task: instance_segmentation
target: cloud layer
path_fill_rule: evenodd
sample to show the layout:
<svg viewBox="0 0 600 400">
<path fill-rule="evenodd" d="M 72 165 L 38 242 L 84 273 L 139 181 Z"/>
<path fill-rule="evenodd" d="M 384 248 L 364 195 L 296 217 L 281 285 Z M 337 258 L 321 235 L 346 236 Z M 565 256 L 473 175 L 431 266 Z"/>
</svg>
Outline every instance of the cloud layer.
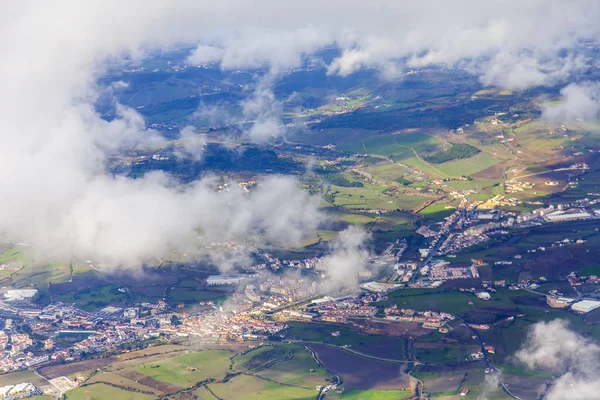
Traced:
<svg viewBox="0 0 600 400">
<path fill-rule="evenodd" d="M 595 22 L 600 14 L 600 5 L 593 1 L 539 0 L 525 3 L 514 1 L 494 0 L 482 2 L 476 0 L 403 2 L 375 1 L 367 7 L 356 1 L 330 1 L 325 3 L 308 0 L 291 7 L 287 4 L 269 1 L 254 2 L 251 10 L 241 7 L 247 18 L 240 22 L 237 12 L 231 11 L 225 24 L 230 30 L 222 29 L 207 42 L 203 42 L 189 59 L 191 63 L 218 62 L 225 69 L 248 67 L 292 68 L 298 65 L 301 53 L 309 53 L 319 46 L 336 43 L 343 53 L 330 64 L 329 72 L 346 75 L 362 67 L 379 67 L 391 71 L 398 70 L 398 59 L 411 68 L 436 64 L 464 67 L 479 75 L 483 83 L 517 89 L 560 82 L 573 73 L 585 70 L 589 65 L 582 41 L 598 39 L 599 29 Z"/>
<path fill-rule="evenodd" d="M 103 91 L 96 83 L 108 63 L 117 63 L 124 56 L 141 58 L 147 50 L 182 44 L 202 44 L 190 57 L 190 62 L 219 62 L 223 68 L 266 67 L 275 72 L 298 65 L 302 55 L 324 45 L 335 42 L 343 52 L 329 67 L 331 73 L 347 74 L 361 67 L 379 67 L 393 72 L 402 58 L 412 66 L 432 64 L 463 65 L 481 76 L 482 82 L 518 88 L 555 82 L 587 66 L 578 45 L 581 40 L 598 37 L 600 3 L 589 0 L 538 0 L 526 3 L 502 0 L 480 0 L 400 2 L 374 1 L 367 8 L 363 2 L 334 0 L 326 2 L 309 0 L 293 4 L 273 0 L 175 1 L 52 1 L 0 2 L 0 76 L 5 77 L 0 95 L 0 190 L 3 199 L 0 209 L 0 233 L 8 240 L 29 241 L 53 255 L 86 255 L 114 263 L 134 263 L 161 256 L 195 234 L 196 228 L 218 238 L 262 234 L 269 240 L 296 240 L 315 226 L 320 217 L 312 200 L 300 192 L 292 181 L 281 178 L 266 181 L 254 196 L 216 195 L 210 180 L 183 187 L 156 173 L 134 181 L 105 174 L 106 156 L 132 147 L 149 148 L 162 145 L 162 138 L 145 128 L 143 119 L 132 109 L 120 106 L 118 118 L 110 122 L 102 120 L 92 106 Z M 275 131 L 277 109 L 263 108 L 261 101 L 272 95 L 267 88 L 247 104 L 247 113 L 258 121 L 249 135 L 261 139 Z M 196 152 L 201 144 L 185 139 L 191 136 L 184 132 L 184 151 Z"/>
</svg>

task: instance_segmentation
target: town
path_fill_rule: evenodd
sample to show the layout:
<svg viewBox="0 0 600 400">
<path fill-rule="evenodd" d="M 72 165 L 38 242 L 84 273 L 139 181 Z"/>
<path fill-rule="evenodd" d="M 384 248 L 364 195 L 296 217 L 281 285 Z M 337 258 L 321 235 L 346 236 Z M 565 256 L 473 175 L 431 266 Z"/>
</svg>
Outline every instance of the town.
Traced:
<svg viewBox="0 0 600 400">
<path fill-rule="evenodd" d="M 481 260 L 472 260 L 470 265 L 453 265 L 453 257 L 464 249 L 487 240 L 493 235 L 525 227 L 599 218 L 600 210 L 592 208 L 598 201 L 585 199 L 569 204 L 544 207 L 521 213 L 492 210 L 479 210 L 477 203 L 466 201 L 453 213 L 437 226 L 422 227 L 417 231 L 430 245 L 417 251 L 418 258 L 410 258 L 406 241 L 398 240 L 390 244 L 379 254 L 372 254 L 358 274 L 359 286 L 333 290 L 327 285 L 327 277 L 318 267 L 322 257 L 289 260 L 280 259 L 265 251 L 236 243 L 211 243 L 208 247 L 224 247 L 236 252 L 250 252 L 260 261 L 236 273 L 212 275 L 205 279 L 205 286 L 227 288 L 232 294 L 224 304 L 206 300 L 192 306 L 184 304 L 173 306 L 162 300 L 155 303 L 144 302 L 125 308 L 109 305 L 95 312 L 84 311 L 73 304 L 55 303 L 40 307 L 37 302 L 38 290 L 34 288 L 3 289 L 0 307 L 4 323 L 0 336 L 0 371 L 5 373 L 60 362 L 70 362 L 149 345 L 155 342 L 190 340 L 209 343 L 269 341 L 276 338 L 285 340 L 289 321 L 316 322 L 354 325 L 356 321 L 382 318 L 388 321 L 418 323 L 424 328 L 448 332 L 449 324 L 456 319 L 455 315 L 434 310 L 420 311 L 408 308 L 376 306 L 392 291 L 404 288 L 438 288 L 445 281 L 480 279 L 478 269 L 487 264 Z M 42 392 L 56 395 L 76 387 L 79 383 L 64 376 L 48 387 L 38 388 L 27 382 L 1 389 L 11 398 L 29 397 Z M 573 313 L 584 314 L 600 307 L 600 301 L 592 298 L 570 298 L 556 291 L 545 293 L 549 307 L 571 309 Z M 507 285 L 504 281 L 484 282 L 481 288 L 460 289 L 481 300 L 490 301 L 498 288 Z M 597 284 L 600 280 L 596 276 L 580 278 L 573 272 L 567 279 L 575 289 L 583 282 Z M 577 246 L 585 242 L 564 240 L 525 250 L 529 252 L 568 245 Z M 509 287 L 513 290 L 536 290 L 539 286 L 535 281 L 523 281 Z M 484 344 L 482 350 L 467 357 L 467 361 L 480 360 L 487 353 L 493 352 L 493 347 Z M 511 265 L 513 260 L 497 260 L 495 266 Z M 489 329 L 486 324 L 476 324 L 476 329 Z"/>
</svg>

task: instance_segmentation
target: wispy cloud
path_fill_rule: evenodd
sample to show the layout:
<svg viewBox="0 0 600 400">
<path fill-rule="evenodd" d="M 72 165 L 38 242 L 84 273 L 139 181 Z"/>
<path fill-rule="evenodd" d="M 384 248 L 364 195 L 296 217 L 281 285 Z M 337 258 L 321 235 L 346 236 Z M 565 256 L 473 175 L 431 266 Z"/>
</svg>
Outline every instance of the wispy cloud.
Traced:
<svg viewBox="0 0 600 400">
<path fill-rule="evenodd" d="M 332 287 L 337 288 L 356 287 L 358 280 L 358 273 L 362 270 L 366 268 L 369 255 L 369 251 L 367 247 L 367 242 L 369 238 L 369 234 L 361 228 L 350 226 L 339 234 L 330 244 L 330 253 L 321 259 L 317 267 L 325 272 Z"/>
<path fill-rule="evenodd" d="M 551 400 L 573 399 L 590 400 L 597 398 L 600 391 L 600 382 L 597 378 L 600 371 L 600 347 L 591 339 L 582 336 L 570 329 L 567 322 L 563 320 L 555 320 L 547 322 L 540 322 L 533 325 L 523 346 L 515 355 L 515 359 L 532 369 L 541 368 L 553 370 L 560 376 L 551 386 L 544 398 Z"/>
</svg>

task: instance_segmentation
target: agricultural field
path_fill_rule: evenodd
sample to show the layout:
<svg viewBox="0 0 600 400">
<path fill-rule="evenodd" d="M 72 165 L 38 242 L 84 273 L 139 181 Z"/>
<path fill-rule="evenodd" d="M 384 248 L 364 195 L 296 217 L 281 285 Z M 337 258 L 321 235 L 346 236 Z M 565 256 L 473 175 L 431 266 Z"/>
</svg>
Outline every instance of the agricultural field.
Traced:
<svg viewBox="0 0 600 400">
<path fill-rule="evenodd" d="M 396 161 L 405 160 L 417 154 L 424 156 L 443 150 L 444 146 L 444 142 L 434 136 L 418 131 L 409 131 L 392 134 L 384 135 L 376 135 L 353 142 L 345 143 L 337 148 L 354 154 L 361 153 L 373 154 L 392 157 Z"/>
<path fill-rule="evenodd" d="M 317 392 L 314 387 L 310 389 L 284 385 L 262 379 L 258 377 L 249 375 L 240 375 L 232 378 L 226 382 L 222 383 L 212 383 L 207 386 L 218 398 L 225 400 L 311 400 L 315 399 Z"/>
<path fill-rule="evenodd" d="M 30 382 L 37 386 L 43 386 L 48 385 L 48 381 L 45 378 L 41 377 L 33 372 L 28 370 L 12 372 L 0 375 L 0 387 L 4 386 L 13 385 L 24 382 Z"/>
<path fill-rule="evenodd" d="M 67 293 L 57 296 L 59 300 L 65 303 L 74 303 L 83 310 L 90 311 L 94 311 L 105 307 L 109 305 L 124 305 L 128 302 L 128 297 L 126 294 L 119 291 L 119 287 L 114 285 L 107 285 L 93 288 L 91 288 L 85 291 Z"/>
<path fill-rule="evenodd" d="M 339 397 L 343 400 L 398 400 L 405 399 L 410 397 L 412 393 L 410 390 L 345 390 L 343 394 Z"/>
<path fill-rule="evenodd" d="M 7 244 L 0 247 L 0 251 L 3 251 L 0 255 L 0 263 L 9 263 L 13 262 L 16 263 L 23 260 L 27 257 L 24 253 L 23 249 L 20 247 L 12 247 L 12 244 Z"/>
<path fill-rule="evenodd" d="M 413 180 L 407 178 L 410 178 L 411 169 L 407 167 L 397 163 L 386 160 L 382 160 L 381 162 L 360 168 L 360 170 L 367 173 L 372 176 L 372 179 L 376 181 L 383 181 L 392 182 L 396 181 L 400 178 L 405 178 L 409 181 L 405 183 L 409 183 Z"/>
<path fill-rule="evenodd" d="M 419 191 L 412 188 L 399 187 L 397 184 L 386 185 L 365 184 L 363 188 L 347 188 L 335 186 L 328 186 L 325 194 L 327 200 L 333 205 L 348 210 L 362 211 L 365 210 L 383 210 L 387 211 L 400 210 L 410 211 L 418 208 L 424 203 L 435 197 L 433 194 Z"/>
<path fill-rule="evenodd" d="M 492 295 L 492 300 L 486 301 L 478 299 L 474 294 L 466 292 L 450 291 L 431 289 L 403 289 L 390 294 L 386 300 L 378 304 L 388 306 L 394 304 L 401 308 L 406 308 L 418 310 L 437 310 L 464 317 L 478 319 L 473 323 L 486 323 L 479 320 L 482 314 L 488 314 L 491 321 L 515 314 L 521 298 L 540 298 L 541 296 L 521 290 L 513 291 L 506 289 L 500 289 Z"/>
<path fill-rule="evenodd" d="M 66 400 L 104 400 L 108 399 L 137 400 L 152 400 L 157 398 L 151 395 L 124 390 L 100 383 L 87 386 L 83 386 L 66 394 Z"/>
<path fill-rule="evenodd" d="M 132 369 L 138 373 L 168 384 L 179 386 L 183 388 L 192 386 L 199 382 L 209 379 L 222 379 L 229 372 L 230 358 L 234 355 L 228 351 L 212 350 L 198 352 L 193 352 L 151 363 L 146 363 Z"/>
<path fill-rule="evenodd" d="M 259 376 L 267 380 L 297 387 L 312 389 L 317 385 L 322 385 L 326 383 L 326 380 L 331 378 L 331 374 L 317 364 L 311 356 L 310 352 L 302 347 L 294 346 L 289 349 L 293 351 L 292 358 L 273 363 L 272 365 L 254 373 Z"/>
<path fill-rule="evenodd" d="M 456 209 L 444 203 L 437 203 L 430 205 L 425 208 L 418 213 L 422 215 L 428 219 L 438 222 L 442 221 L 445 218 L 451 215 Z"/>
<path fill-rule="evenodd" d="M 383 389 L 388 390 L 409 389 L 411 385 L 411 378 L 404 373 L 405 369 L 405 365 L 400 363 L 396 363 L 363 357 L 338 348 L 316 344 L 310 344 L 309 347 L 316 352 L 317 356 L 323 365 L 330 371 L 343 377 L 345 389 Z"/>
<path fill-rule="evenodd" d="M 52 283 L 67 282 L 71 277 L 71 270 L 69 265 L 65 263 L 50 263 L 41 265 L 32 261 L 25 264 L 23 268 L 11 276 L 11 279 L 15 287 L 20 288 L 26 287 L 33 284 L 41 290 L 45 290 L 48 283 Z"/>
<path fill-rule="evenodd" d="M 286 332 L 287 337 L 310 342 L 316 342 L 340 346 L 351 346 L 352 350 L 361 353 L 372 356 L 390 359 L 401 360 L 405 360 L 405 341 L 403 338 L 369 334 L 363 334 L 350 329 L 342 325 L 328 324 L 309 324 L 297 322 L 288 323 L 289 328 Z M 340 332 L 339 336 L 332 336 L 331 332 Z"/>
<path fill-rule="evenodd" d="M 547 388 L 547 384 L 553 380 L 558 374 L 550 371 L 541 370 L 539 369 L 535 371 L 526 368 L 507 365 L 499 365 L 498 368 L 502 374 L 502 380 L 509 386 L 512 393 L 525 399 L 530 398 L 537 398 L 540 394 L 544 393 Z"/>
<path fill-rule="evenodd" d="M 485 365 L 481 362 L 477 362 L 468 364 L 464 363 L 459 365 L 447 366 L 417 366 L 412 375 L 423 382 L 423 391 L 436 399 L 443 399 L 452 400 L 463 398 L 459 394 L 463 389 L 468 388 L 469 392 L 468 396 L 475 398 L 483 398 L 487 400 L 506 400 L 511 399 L 497 385 L 494 379 L 490 376 L 484 374 Z"/>
<path fill-rule="evenodd" d="M 111 372 L 104 372 L 102 373 L 96 374 L 86 381 L 86 385 L 97 384 L 105 384 L 114 387 L 120 388 L 124 390 L 146 394 L 158 397 L 164 395 L 166 391 L 162 391 L 143 384 L 144 380 L 135 380 L 128 377 Z"/>
<path fill-rule="evenodd" d="M 329 190 L 325 195 L 333 197 L 333 205 L 343 208 L 353 210 L 369 210 L 373 209 L 392 210 L 400 209 L 405 210 L 413 210 L 432 197 L 428 195 L 419 195 L 400 192 L 396 190 L 391 191 L 390 187 L 381 185 L 365 184 L 364 187 L 357 188 L 351 187 L 342 187 L 333 185 L 329 186 Z"/>
<path fill-rule="evenodd" d="M 331 374 L 318 365 L 304 347 L 293 345 L 280 345 L 276 346 L 266 346 L 238 355 L 231 351 L 217 350 L 184 353 L 173 357 L 168 352 L 180 349 L 176 346 L 163 346 L 151 349 L 146 349 L 146 353 L 134 352 L 113 360 L 108 372 L 102 372 L 93 376 L 85 387 L 88 395 L 94 396 L 96 391 L 102 392 L 106 386 L 134 393 L 156 396 L 174 395 L 201 382 L 210 382 L 210 389 L 223 394 L 222 398 L 233 398 L 226 393 L 246 393 L 248 399 L 274 398 L 291 399 L 315 398 L 314 386 L 326 383 Z M 243 386 L 256 387 L 256 392 L 238 389 L 238 383 Z M 210 393 L 208 389 L 199 389 L 205 394 Z M 233 374 L 233 378 L 225 379 L 228 374 Z M 272 397 L 262 397 L 268 392 Z M 138 357 L 147 355 L 142 360 Z"/>
<path fill-rule="evenodd" d="M 331 374 L 317 363 L 312 357 L 311 352 L 302 346 L 294 345 L 276 345 L 272 346 L 264 346 L 235 357 L 234 360 L 233 369 L 257 376 L 269 381 L 301 388 L 313 389 L 317 385 L 321 385 L 325 384 L 327 380 L 331 378 Z"/>
<path fill-rule="evenodd" d="M 473 340 L 471 345 L 451 344 L 442 342 L 438 344 L 414 344 L 414 357 L 416 360 L 425 364 L 449 364 L 463 362 L 465 361 L 467 356 L 480 349 L 480 346 Z"/>
<path fill-rule="evenodd" d="M 479 154 L 463 159 L 450 161 L 434 165 L 434 166 L 445 174 L 456 177 L 465 176 L 470 176 L 494 166 L 498 163 L 498 160 L 486 153 L 479 153 Z"/>
</svg>

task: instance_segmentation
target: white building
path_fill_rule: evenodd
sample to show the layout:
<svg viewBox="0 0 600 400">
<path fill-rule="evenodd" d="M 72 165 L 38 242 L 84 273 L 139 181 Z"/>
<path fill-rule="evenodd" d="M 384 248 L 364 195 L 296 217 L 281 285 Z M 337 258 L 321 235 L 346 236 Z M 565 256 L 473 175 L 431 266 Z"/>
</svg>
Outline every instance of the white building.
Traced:
<svg viewBox="0 0 600 400">
<path fill-rule="evenodd" d="M 136 317 L 137 315 L 138 310 L 135 308 L 128 308 L 123 311 L 123 317 L 125 318 L 132 319 Z"/>
<path fill-rule="evenodd" d="M 13 386 L 11 385 L 7 386 L 0 387 L 0 399 L 7 398 L 9 395 L 9 393 Z"/>
<path fill-rule="evenodd" d="M 600 307 L 600 301 L 588 300 L 582 300 L 572 305 L 571 308 L 574 311 L 581 313 L 587 313 L 595 309 Z"/>
<path fill-rule="evenodd" d="M 477 292 L 476 295 L 479 299 L 484 300 L 490 300 L 491 298 L 491 297 L 490 293 L 486 292 Z"/>
<path fill-rule="evenodd" d="M 581 219 L 586 219 L 591 217 L 591 215 L 583 210 L 579 212 L 569 213 L 561 213 L 559 214 L 555 213 L 551 214 L 545 216 L 545 219 L 550 222 L 560 222 L 576 220 Z"/>
<path fill-rule="evenodd" d="M 239 282 L 246 277 L 243 275 L 212 275 L 207 278 L 206 285 L 226 285 L 235 284 Z"/>
<path fill-rule="evenodd" d="M 37 295 L 38 291 L 37 289 L 19 289 L 15 290 L 9 290 L 4 294 L 4 298 L 8 301 L 12 301 L 30 299 Z"/>
<path fill-rule="evenodd" d="M 39 392 L 37 388 L 32 384 L 28 382 L 24 382 L 14 386 L 9 392 L 10 395 L 15 396 L 31 396 Z"/>
<path fill-rule="evenodd" d="M 371 292 L 380 293 L 384 293 L 397 288 L 401 286 L 402 285 L 387 283 L 373 282 L 375 281 L 371 282 L 367 282 L 359 286 L 360 288 Z"/>
</svg>

